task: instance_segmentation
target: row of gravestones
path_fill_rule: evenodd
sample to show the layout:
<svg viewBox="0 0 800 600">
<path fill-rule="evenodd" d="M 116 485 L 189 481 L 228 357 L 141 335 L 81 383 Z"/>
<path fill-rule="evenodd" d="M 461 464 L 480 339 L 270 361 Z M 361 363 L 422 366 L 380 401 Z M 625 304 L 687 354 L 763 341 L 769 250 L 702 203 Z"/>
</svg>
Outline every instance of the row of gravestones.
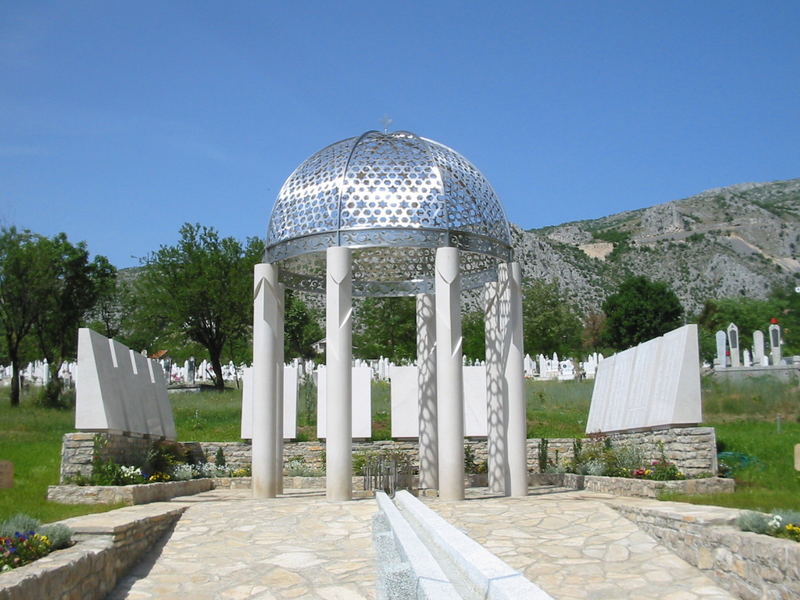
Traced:
<svg viewBox="0 0 800 600">
<path fill-rule="evenodd" d="M 765 354 L 765 344 L 764 333 L 759 330 L 753 331 L 753 341 L 752 350 L 748 348 L 741 349 L 738 327 L 731 322 L 726 331 L 716 331 L 716 343 L 717 357 L 714 362 L 715 369 L 746 367 L 778 366 L 782 364 L 781 337 L 781 328 L 777 323 L 770 324 L 768 333 L 769 354 Z"/>
</svg>

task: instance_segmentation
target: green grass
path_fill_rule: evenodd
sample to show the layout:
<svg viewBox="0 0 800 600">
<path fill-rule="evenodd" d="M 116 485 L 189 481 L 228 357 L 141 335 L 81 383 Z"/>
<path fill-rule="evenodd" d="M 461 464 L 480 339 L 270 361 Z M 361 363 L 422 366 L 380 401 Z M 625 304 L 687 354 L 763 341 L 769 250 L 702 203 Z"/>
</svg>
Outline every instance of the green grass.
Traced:
<svg viewBox="0 0 800 600">
<path fill-rule="evenodd" d="M 21 511 L 45 523 L 87 513 L 102 512 L 120 507 L 117 505 L 66 505 L 46 501 L 47 486 L 59 483 L 61 441 L 63 434 L 74 430 L 74 414 L 72 410 L 46 409 L 34 406 L 30 394 L 23 394 L 20 406 L 12 410 L 9 401 L 9 388 L 0 388 L 0 459 L 12 461 L 14 466 L 14 483 L 11 489 L 0 489 L 0 521 Z"/>
<path fill-rule="evenodd" d="M 775 509 L 800 510 L 800 472 L 795 471 L 793 461 L 794 445 L 800 443 L 800 422 L 782 422 L 779 434 L 775 421 L 739 420 L 734 422 L 716 421 L 710 418 L 706 424 L 715 427 L 718 443 L 726 451 L 740 452 L 758 459 L 758 465 L 735 472 L 736 490 L 734 494 L 721 494 L 706 496 L 692 496 L 670 495 L 663 498 L 699 504 L 710 504 L 769 512 Z"/>
<path fill-rule="evenodd" d="M 241 389 L 230 388 L 221 393 L 215 391 L 172 393 L 168 396 L 172 405 L 178 441 L 239 441 L 241 429 Z"/>
<path fill-rule="evenodd" d="M 527 413 L 527 422 L 528 438 L 550 438 L 583 437 L 593 388 L 593 381 L 569 381 L 565 382 L 551 381 L 526 381 Z"/>
<path fill-rule="evenodd" d="M 705 424 L 716 428 L 718 440 L 726 450 L 740 452 L 757 457 L 762 467 L 736 472 L 737 490 L 734 494 L 700 497 L 672 497 L 668 499 L 769 511 L 774 508 L 800 510 L 800 477 L 793 467 L 793 446 L 800 442 L 800 390 L 795 386 L 764 378 L 738 383 L 717 382 L 709 379 L 703 381 Z M 74 413 L 70 410 L 43 409 L 33 405 L 31 397 L 26 394 L 19 409 L 9 408 L 8 388 L 0 388 L 0 459 L 12 460 L 15 470 L 15 486 L 9 490 L 0 490 L 0 520 L 21 511 L 46 522 L 81 514 L 110 510 L 110 506 L 62 505 L 45 501 L 47 485 L 58 483 L 61 441 L 64 433 L 73 431 Z M 594 382 L 528 382 L 526 383 L 528 430 L 529 438 L 583 437 Z M 236 441 L 240 440 L 241 390 L 229 389 L 222 393 L 213 392 L 170 394 L 179 441 Z M 388 439 L 390 425 L 390 386 L 383 381 L 372 385 L 373 432 L 376 439 Z M 311 385 L 301 385 L 298 404 L 299 439 L 316 439 L 316 389 Z M 781 414 L 781 433 L 777 432 L 775 418 Z"/>
</svg>

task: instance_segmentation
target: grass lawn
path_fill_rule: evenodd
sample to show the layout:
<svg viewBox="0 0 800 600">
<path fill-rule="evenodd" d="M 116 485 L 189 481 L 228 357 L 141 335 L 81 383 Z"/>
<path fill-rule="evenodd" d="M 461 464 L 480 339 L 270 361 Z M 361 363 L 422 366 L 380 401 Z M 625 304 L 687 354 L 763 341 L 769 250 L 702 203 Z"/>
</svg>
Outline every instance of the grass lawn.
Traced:
<svg viewBox="0 0 800 600">
<path fill-rule="evenodd" d="M 668 499 L 770 511 L 774 508 L 800 510 L 800 477 L 793 467 L 793 446 L 800 442 L 800 391 L 797 387 L 763 378 L 735 384 L 719 383 L 709 379 L 703 381 L 705 424 L 716 427 L 718 440 L 726 451 L 740 452 L 758 458 L 758 464 L 736 472 L 737 490 L 734 494 L 706 497 L 672 497 Z M 114 506 L 63 505 L 44 501 L 47 485 L 58 483 L 61 441 L 64 433 L 73 431 L 74 411 L 44 409 L 34 406 L 30 397 L 24 395 L 21 408 L 10 409 L 8 399 L 9 389 L 0 389 L 0 459 L 12 460 L 15 470 L 14 488 L 0 491 L 0 519 L 21 511 L 47 522 L 85 513 L 109 510 Z M 528 432 L 529 438 L 583 437 L 594 382 L 530 382 L 526 383 Z M 179 441 L 239 441 L 241 390 L 229 389 L 222 393 L 213 392 L 170 394 Z M 298 402 L 298 439 L 316 439 L 316 399 L 314 386 L 301 385 Z M 373 383 L 373 430 L 375 439 L 389 438 L 390 416 L 389 384 Z M 780 434 L 775 423 L 778 414 L 780 418 Z"/>
<path fill-rule="evenodd" d="M 23 512 L 44 522 L 49 522 L 92 512 L 102 512 L 120 507 L 117 505 L 66 505 L 46 501 L 47 486 L 57 484 L 59 480 L 61 441 L 64 433 L 74 431 L 74 411 L 45 409 L 34 406 L 30 395 L 23 395 L 20 406 L 12 410 L 9 403 L 9 387 L 1 387 L 0 395 L 0 459 L 13 461 L 14 467 L 14 486 L 9 489 L 0 489 L 0 521 L 18 512 Z"/>
</svg>

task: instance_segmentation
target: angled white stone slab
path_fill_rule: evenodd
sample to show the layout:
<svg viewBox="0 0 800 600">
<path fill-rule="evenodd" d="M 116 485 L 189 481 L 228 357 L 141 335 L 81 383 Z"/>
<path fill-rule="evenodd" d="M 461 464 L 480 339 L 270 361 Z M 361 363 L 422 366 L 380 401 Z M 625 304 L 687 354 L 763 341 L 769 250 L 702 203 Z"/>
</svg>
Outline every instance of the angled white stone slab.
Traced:
<svg viewBox="0 0 800 600">
<path fill-rule="evenodd" d="M 352 367 L 352 413 L 351 418 L 353 438 L 371 438 L 371 382 L 372 370 L 368 367 Z M 320 366 L 318 370 L 317 387 L 318 400 L 317 405 L 317 436 L 321 439 L 326 438 L 327 407 L 326 393 L 326 367 Z"/>
<path fill-rule="evenodd" d="M 284 366 L 284 373 L 283 396 L 284 400 L 283 415 L 283 431 L 284 439 L 296 439 L 297 423 L 297 405 L 299 380 L 297 366 Z M 253 399 L 253 374 L 252 367 L 245 367 L 242 371 L 242 413 L 240 429 L 240 438 L 245 439 L 252 439 Z"/>
<path fill-rule="evenodd" d="M 699 351 L 696 325 L 687 325 L 608 358 L 599 364 L 586 429 L 586 433 L 607 432 L 675 425 L 694 424 L 702 422 Z"/>
<path fill-rule="evenodd" d="M 161 421 L 161 416 L 157 400 L 152 385 L 150 370 L 148 367 L 148 359 L 140 353 L 129 350 L 130 359 L 132 364 L 133 372 L 136 383 L 136 395 L 143 409 L 143 413 L 146 431 L 151 435 L 161 437 L 164 435 Z"/>
<path fill-rule="evenodd" d="M 391 383 L 391 437 L 396 438 L 418 438 L 419 434 L 418 401 L 418 368 L 414 366 L 396 366 L 392 365 L 389 372 Z"/>
<path fill-rule="evenodd" d="M 171 409 L 166 394 L 166 384 L 162 369 L 158 363 L 135 352 L 118 342 L 86 328 L 80 328 L 79 332 L 78 351 L 78 375 L 76 383 L 76 430 L 106 430 L 175 439 L 175 427 Z"/>
<path fill-rule="evenodd" d="M 464 396 L 464 436 L 469 437 L 487 437 L 487 399 L 486 376 L 486 366 L 468 366 L 463 368 Z"/>
</svg>

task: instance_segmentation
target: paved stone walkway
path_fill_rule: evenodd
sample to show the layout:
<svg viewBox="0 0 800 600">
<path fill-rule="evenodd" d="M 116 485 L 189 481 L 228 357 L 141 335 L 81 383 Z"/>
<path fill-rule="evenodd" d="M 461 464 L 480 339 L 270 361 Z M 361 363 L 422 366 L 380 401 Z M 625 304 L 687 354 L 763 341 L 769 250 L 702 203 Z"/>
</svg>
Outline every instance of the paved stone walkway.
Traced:
<svg viewBox="0 0 800 600">
<path fill-rule="evenodd" d="M 252 499 L 251 490 L 216 490 L 179 500 L 191 504 L 165 543 L 121 581 L 109 596 L 109 600 L 132 599 L 236 600 L 240 599 L 277 600 L 301 598 L 320 598 L 326 600 L 358 600 L 375 598 L 376 569 L 371 534 L 372 517 L 377 507 L 373 499 L 341 503 L 326 502 L 323 492 L 296 492 L 277 499 L 260 501 Z"/>
<path fill-rule="evenodd" d="M 530 579 L 557 600 L 619 600 L 623 599 L 694 600 L 731 600 L 733 596 L 699 571 L 660 545 L 605 503 L 604 498 L 620 501 L 625 499 L 598 494 L 552 489 L 532 489 L 527 498 L 488 497 L 485 491 L 472 491 L 465 502 L 447 502 L 425 497 L 425 502 L 442 516 Z"/>
<path fill-rule="evenodd" d="M 109 596 L 110 600 L 172 599 L 207 600 L 320 598 L 324 600 L 355 600 L 375 598 L 377 573 L 371 535 L 372 517 L 378 508 L 372 499 L 340 503 L 327 502 L 322 491 L 291 491 L 279 499 L 259 501 L 252 499 L 250 490 L 216 490 L 177 500 L 190 505 L 171 533 L 148 560 L 138 565 Z M 625 501 L 618 497 L 550 488 L 532 488 L 528 498 L 489 497 L 485 490 L 471 490 L 465 502 L 446 502 L 433 498 L 423 498 L 437 512 L 529 578 L 557 600 L 718 600 L 734 598 L 704 575 L 660 545 L 611 508 L 607 503 Z"/>
</svg>

